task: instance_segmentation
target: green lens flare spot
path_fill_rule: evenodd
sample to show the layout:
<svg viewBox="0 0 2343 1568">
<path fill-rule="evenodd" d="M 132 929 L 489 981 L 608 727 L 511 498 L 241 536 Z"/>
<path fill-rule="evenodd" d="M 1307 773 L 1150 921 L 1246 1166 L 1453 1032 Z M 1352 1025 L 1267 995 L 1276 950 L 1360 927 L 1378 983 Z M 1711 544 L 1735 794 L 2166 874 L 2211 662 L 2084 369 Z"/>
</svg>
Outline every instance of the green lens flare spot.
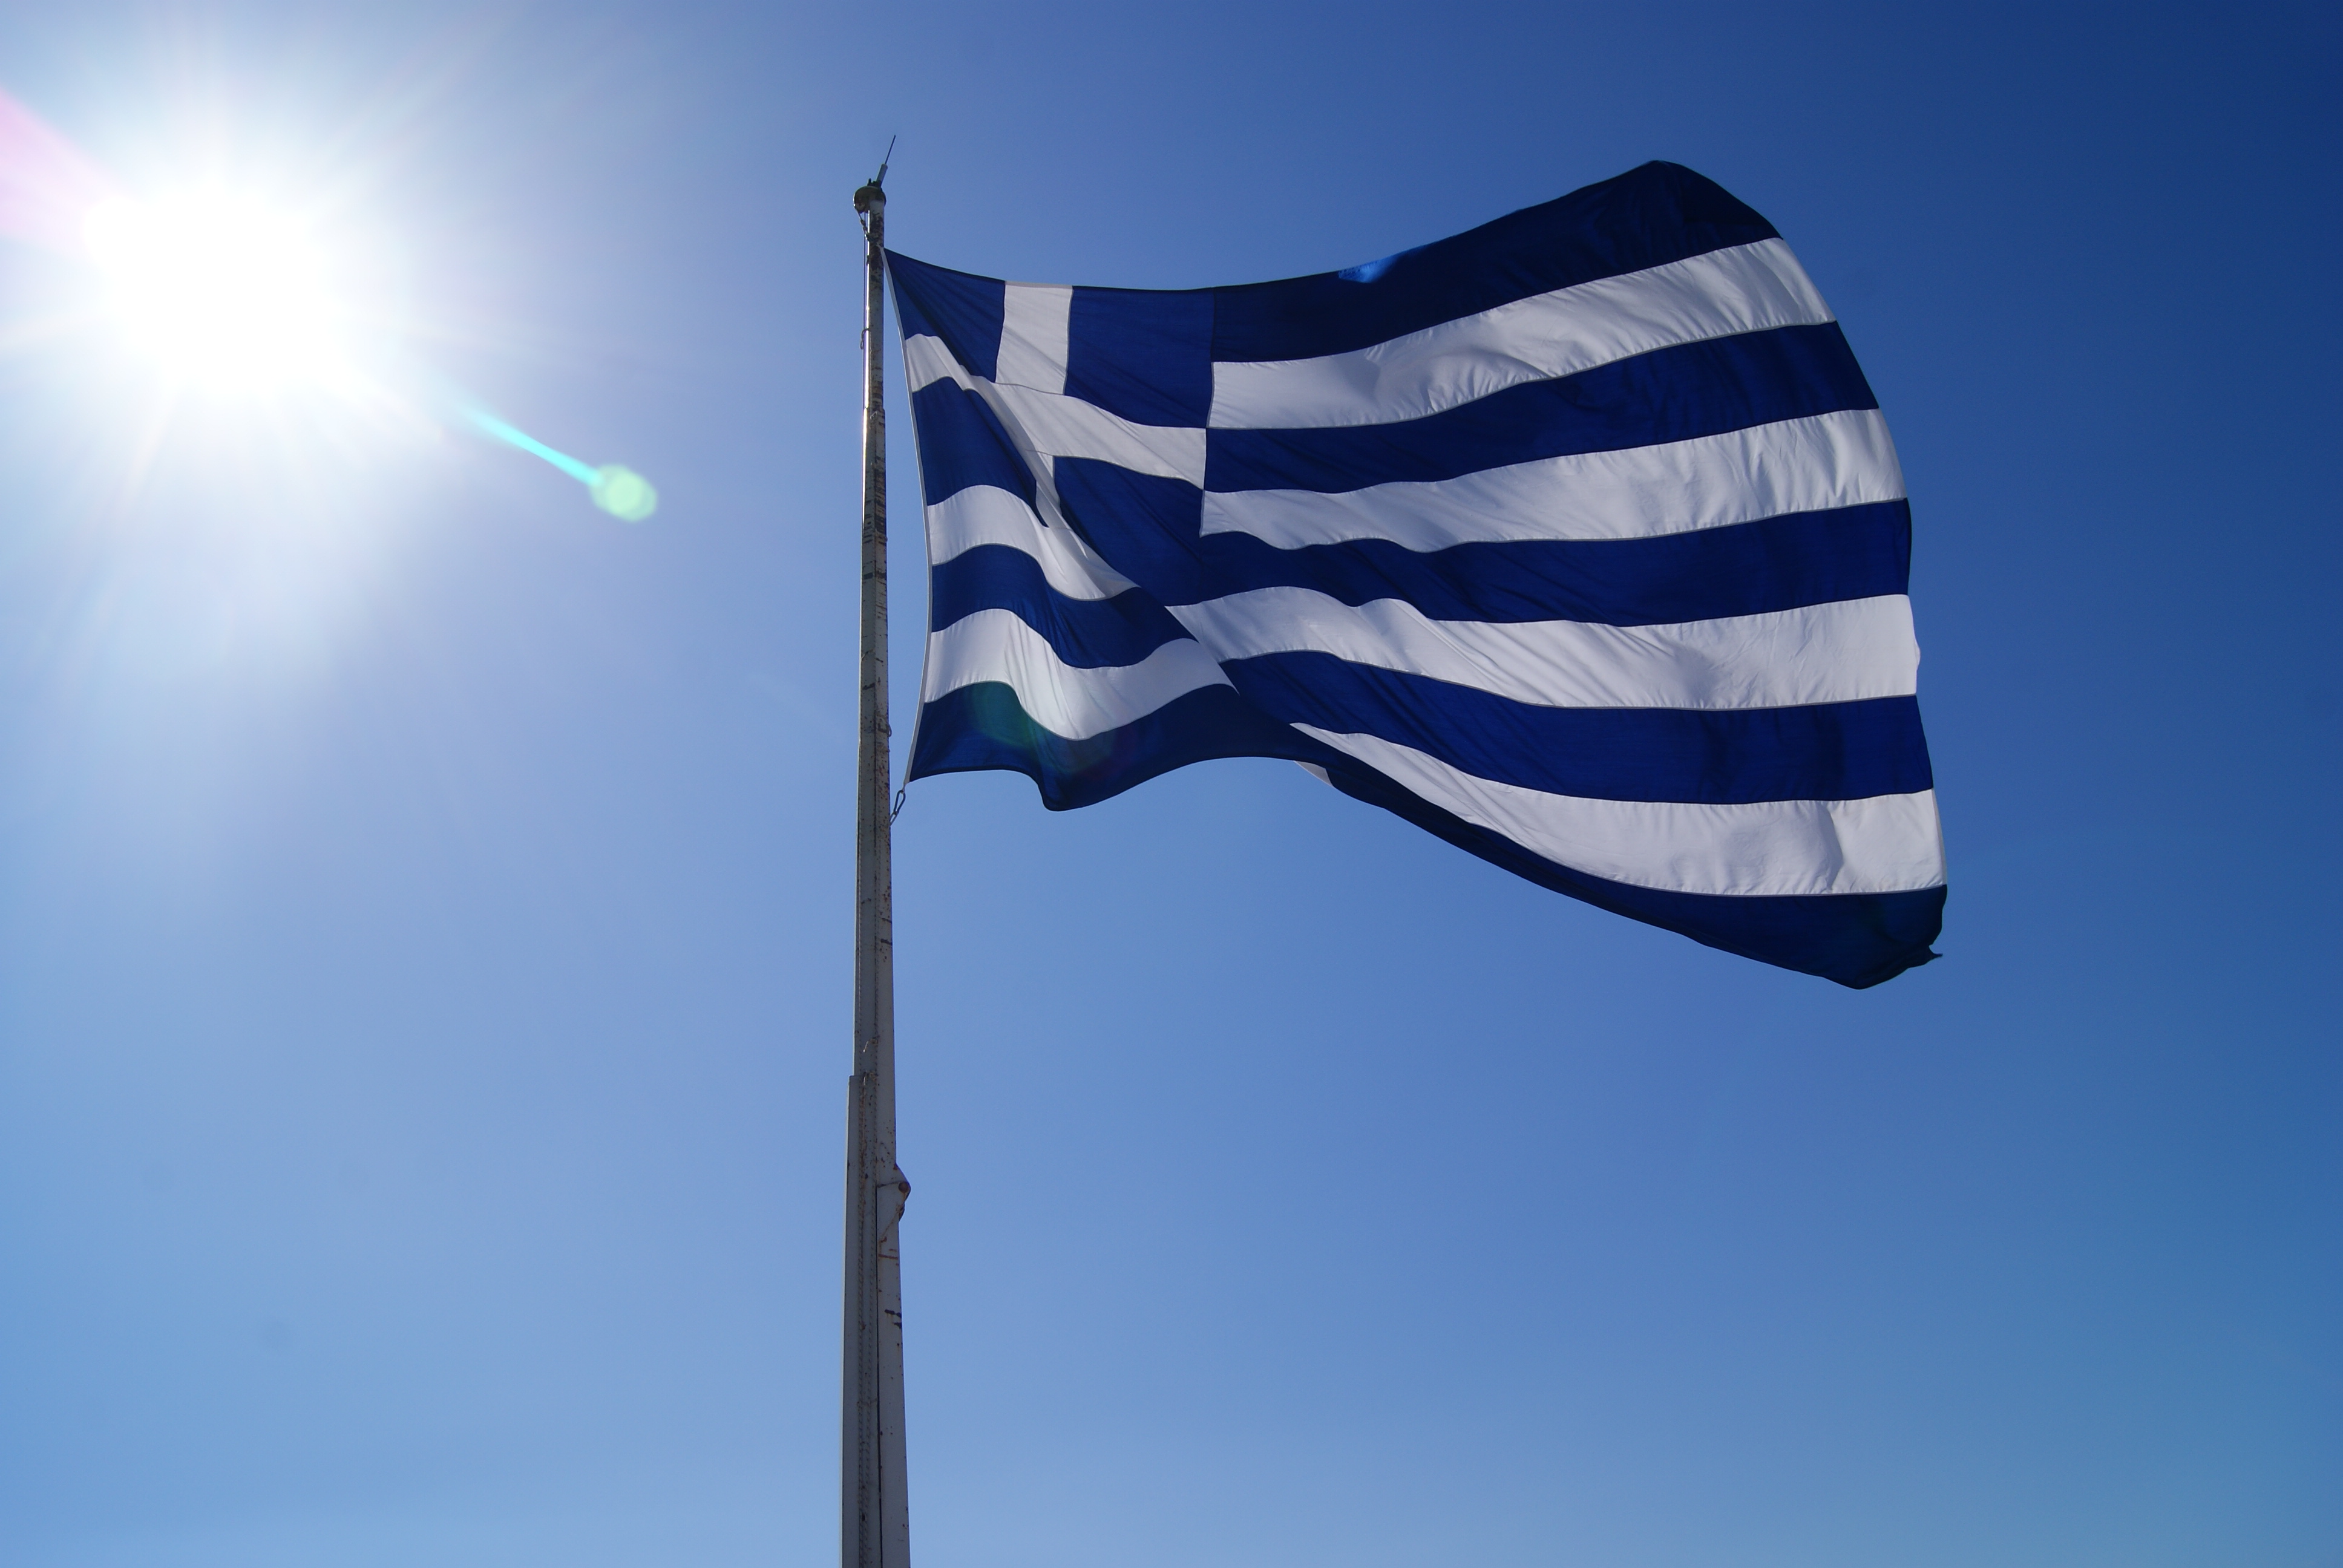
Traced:
<svg viewBox="0 0 2343 1568">
<path fill-rule="evenodd" d="M 621 466 L 610 465 L 600 467 L 589 486 L 594 505 L 626 522 L 639 522 L 649 518 L 658 508 L 658 494 L 650 483 L 639 475 Z"/>
</svg>

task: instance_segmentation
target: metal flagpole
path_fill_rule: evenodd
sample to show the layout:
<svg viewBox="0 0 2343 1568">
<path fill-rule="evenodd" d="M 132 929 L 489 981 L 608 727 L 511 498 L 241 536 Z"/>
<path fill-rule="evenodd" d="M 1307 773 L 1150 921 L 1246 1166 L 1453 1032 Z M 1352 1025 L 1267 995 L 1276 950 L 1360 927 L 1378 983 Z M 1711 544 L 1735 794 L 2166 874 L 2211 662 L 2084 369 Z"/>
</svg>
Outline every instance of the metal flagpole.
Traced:
<svg viewBox="0 0 2343 1568">
<path fill-rule="evenodd" d="M 854 1071 L 850 1081 L 846 1172 L 841 1462 L 841 1568 L 909 1568 L 898 1224 L 910 1188 L 896 1163 L 888 692 L 885 426 L 882 396 L 884 161 L 877 176 L 853 195 L 866 234 L 860 724 L 857 784 Z"/>
</svg>

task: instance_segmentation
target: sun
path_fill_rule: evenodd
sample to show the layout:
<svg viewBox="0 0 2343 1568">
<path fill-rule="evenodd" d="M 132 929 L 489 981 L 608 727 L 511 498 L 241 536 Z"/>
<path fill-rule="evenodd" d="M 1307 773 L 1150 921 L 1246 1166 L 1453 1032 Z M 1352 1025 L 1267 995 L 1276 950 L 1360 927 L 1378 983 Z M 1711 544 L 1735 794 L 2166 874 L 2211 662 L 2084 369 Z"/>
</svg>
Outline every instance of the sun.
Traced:
<svg viewBox="0 0 2343 1568">
<path fill-rule="evenodd" d="M 247 196 L 206 189 L 148 203 L 110 199 L 90 211 L 85 231 L 90 253 L 110 280 L 114 307 L 132 337 L 181 379 L 226 388 L 266 390 L 329 375 L 339 360 L 340 313 L 327 284 L 323 256 L 298 223 Z"/>
</svg>

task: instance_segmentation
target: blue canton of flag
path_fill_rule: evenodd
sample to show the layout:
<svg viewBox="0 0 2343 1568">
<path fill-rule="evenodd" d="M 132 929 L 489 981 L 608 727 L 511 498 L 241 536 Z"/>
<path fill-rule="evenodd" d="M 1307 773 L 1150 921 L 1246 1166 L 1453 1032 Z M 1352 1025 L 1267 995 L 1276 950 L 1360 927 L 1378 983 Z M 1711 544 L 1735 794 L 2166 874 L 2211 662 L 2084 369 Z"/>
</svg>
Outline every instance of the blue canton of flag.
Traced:
<svg viewBox="0 0 2343 1568">
<path fill-rule="evenodd" d="M 1029 774 L 1052 809 L 1088 805 L 1187 762 L 1228 756 L 1279 757 L 1538 884 L 1731 952 L 1864 987 L 1933 958 L 1946 889 L 1931 770 L 1916 705 L 1908 501 L 1889 433 L 1836 322 L 1776 230 L 1718 186 L 1681 166 L 1656 163 L 1454 237 L 1343 272 L 1243 286 L 1163 292 L 1002 283 L 890 255 L 920 454 L 930 570 L 930 627 L 910 778 L 992 768 Z"/>
</svg>

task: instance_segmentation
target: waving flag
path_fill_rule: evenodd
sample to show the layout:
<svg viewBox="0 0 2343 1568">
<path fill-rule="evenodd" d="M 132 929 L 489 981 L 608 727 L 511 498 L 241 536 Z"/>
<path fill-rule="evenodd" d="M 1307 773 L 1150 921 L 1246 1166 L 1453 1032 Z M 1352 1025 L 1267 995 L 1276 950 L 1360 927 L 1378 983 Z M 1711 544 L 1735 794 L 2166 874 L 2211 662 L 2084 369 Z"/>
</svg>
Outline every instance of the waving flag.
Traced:
<svg viewBox="0 0 2343 1568">
<path fill-rule="evenodd" d="M 1946 894 L 1937 811 L 1916 702 L 1907 499 L 1877 403 L 1826 306 L 1771 225 L 1691 170 L 1660 162 L 1454 237 L 1343 272 L 1231 288 L 1156 291 L 1001 283 L 890 255 L 918 439 L 930 566 L 930 628 L 910 778 L 988 768 L 1026 772 L 1053 809 L 1087 805 L 1186 762 L 1230 755 L 1281 758 L 1541 885 L 1724 950 L 1861 987 L 1929 960 Z"/>
</svg>

